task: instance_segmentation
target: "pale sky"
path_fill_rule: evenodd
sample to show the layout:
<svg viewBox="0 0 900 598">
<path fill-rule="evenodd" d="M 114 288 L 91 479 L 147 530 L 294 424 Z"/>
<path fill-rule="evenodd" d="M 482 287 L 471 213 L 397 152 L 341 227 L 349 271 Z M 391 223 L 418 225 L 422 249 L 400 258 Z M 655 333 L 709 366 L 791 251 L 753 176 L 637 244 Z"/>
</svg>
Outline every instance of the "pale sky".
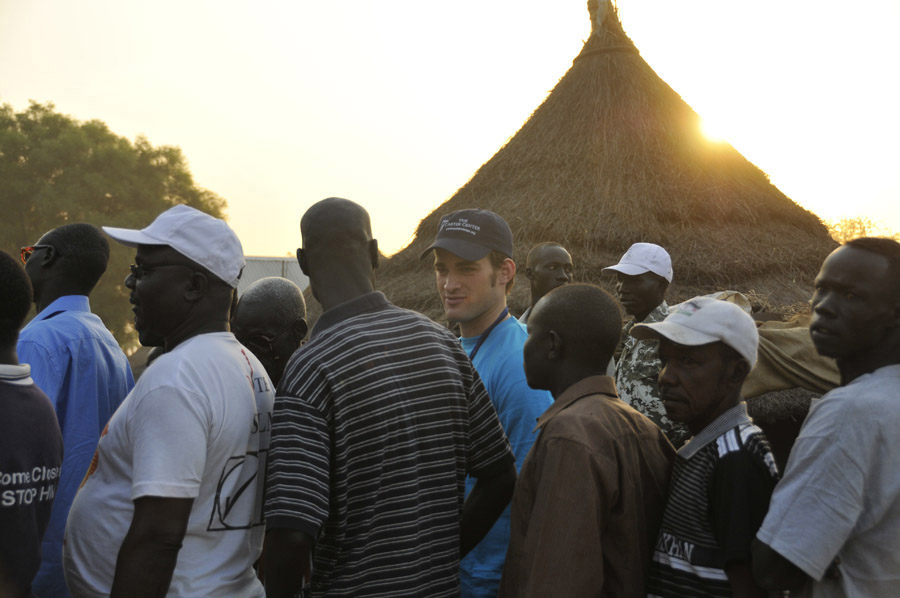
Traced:
<svg viewBox="0 0 900 598">
<path fill-rule="evenodd" d="M 585 0 L 458 0 L 449 4 L 418 0 L 270 1 L 0 0 L 0 101 L 22 110 L 30 99 L 53 102 L 60 111 L 81 120 L 101 119 L 116 133 L 132 140 L 141 133 L 154 145 L 180 145 L 197 182 L 228 200 L 228 219 L 241 238 L 247 255 L 286 255 L 299 246 L 299 217 L 315 200 L 334 195 L 350 198 L 368 207 L 382 250 L 391 254 L 409 242 L 418 222 L 455 192 L 514 134 L 567 70 L 591 30 Z M 827 220 L 856 215 L 872 218 L 891 231 L 900 231 L 900 82 L 897 75 L 900 52 L 900 0 L 815 1 L 619 0 L 620 19 L 646 61 L 721 135 L 764 171 L 785 194 Z"/>
</svg>

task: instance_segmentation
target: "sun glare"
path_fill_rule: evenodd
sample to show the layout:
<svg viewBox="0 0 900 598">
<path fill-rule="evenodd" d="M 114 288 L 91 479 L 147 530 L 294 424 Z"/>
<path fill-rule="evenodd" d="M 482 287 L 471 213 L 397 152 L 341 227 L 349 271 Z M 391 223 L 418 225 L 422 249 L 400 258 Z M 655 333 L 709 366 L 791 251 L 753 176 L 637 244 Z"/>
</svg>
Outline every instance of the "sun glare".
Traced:
<svg viewBox="0 0 900 598">
<path fill-rule="evenodd" d="M 701 118 L 700 123 L 700 128 L 703 135 L 709 140 L 715 142 L 721 142 L 725 140 L 725 135 L 720 125 L 710 121 L 710 120 Z"/>
</svg>

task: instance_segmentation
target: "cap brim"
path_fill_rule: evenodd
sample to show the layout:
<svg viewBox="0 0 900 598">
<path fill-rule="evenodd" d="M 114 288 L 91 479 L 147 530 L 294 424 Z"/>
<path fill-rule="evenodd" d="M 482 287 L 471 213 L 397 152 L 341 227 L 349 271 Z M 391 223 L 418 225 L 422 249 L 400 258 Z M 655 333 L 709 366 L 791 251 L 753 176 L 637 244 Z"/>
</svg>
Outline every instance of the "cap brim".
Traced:
<svg viewBox="0 0 900 598">
<path fill-rule="evenodd" d="M 637 324 L 630 331 L 631 336 L 640 340 L 653 339 L 658 340 L 664 338 L 677 344 L 689 346 L 698 346 L 713 343 L 722 339 L 697 331 L 677 323 L 663 321 L 650 324 Z"/>
<path fill-rule="evenodd" d="M 652 271 L 645 267 L 629 264 L 617 264 L 617 265 L 606 267 L 601 270 L 602 273 L 606 273 L 610 271 L 620 272 L 627 275 L 633 276 Z"/>
<path fill-rule="evenodd" d="M 102 228 L 105 233 L 118 242 L 129 247 L 137 247 L 140 245 L 162 245 L 166 244 L 152 237 L 139 230 L 104 226 Z"/>
<path fill-rule="evenodd" d="M 443 249 L 467 261 L 477 261 L 483 258 L 489 254 L 491 250 L 488 248 L 478 244 L 456 239 L 439 239 L 421 254 L 420 259 L 424 259 L 431 251 L 438 248 Z"/>
</svg>

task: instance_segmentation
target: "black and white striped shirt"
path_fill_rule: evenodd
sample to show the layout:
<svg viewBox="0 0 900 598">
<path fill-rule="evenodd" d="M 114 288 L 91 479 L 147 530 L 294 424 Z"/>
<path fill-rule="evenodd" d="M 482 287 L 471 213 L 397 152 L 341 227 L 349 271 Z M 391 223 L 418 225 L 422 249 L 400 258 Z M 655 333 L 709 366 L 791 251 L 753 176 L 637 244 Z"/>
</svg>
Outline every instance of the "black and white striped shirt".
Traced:
<svg viewBox="0 0 900 598">
<path fill-rule="evenodd" d="M 393 596 L 458 596 L 459 527 L 466 473 L 486 475 L 513 462 L 509 446 L 485 389 L 455 336 L 418 313 L 395 307 L 376 291 L 323 313 L 309 340 L 290 360 L 276 398 L 268 466 L 266 510 L 267 527 L 298 529 L 317 539 L 314 553 L 312 595 Z"/>
<path fill-rule="evenodd" d="M 752 423 L 743 402 L 720 416 L 679 450 L 673 470 L 665 512 L 651 563 L 648 596 L 673 597 L 731 597 L 733 592 L 724 569 L 729 561 L 749 561 L 751 543 L 767 512 L 770 497 L 779 477 L 772 452 L 762 430 Z"/>
</svg>

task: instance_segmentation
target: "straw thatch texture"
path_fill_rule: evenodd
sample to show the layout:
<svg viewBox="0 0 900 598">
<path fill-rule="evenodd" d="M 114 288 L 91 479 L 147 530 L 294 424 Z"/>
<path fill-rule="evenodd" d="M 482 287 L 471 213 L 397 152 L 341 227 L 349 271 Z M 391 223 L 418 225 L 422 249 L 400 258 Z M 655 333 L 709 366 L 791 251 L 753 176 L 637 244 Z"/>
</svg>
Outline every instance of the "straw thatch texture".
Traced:
<svg viewBox="0 0 900 598">
<path fill-rule="evenodd" d="M 421 221 L 412 244 L 385 263 L 377 274 L 378 285 L 395 303 L 441 319 L 429 260 L 419 261 L 419 254 L 432 242 L 440 216 L 458 209 L 479 207 L 495 211 L 507 220 L 513 230 L 520 273 L 510 304 L 516 313 L 529 302 L 523 260 L 530 246 L 543 241 L 558 241 L 569 249 L 575 259 L 577 279 L 600 283 L 602 267 L 615 263 L 630 244 L 640 241 L 655 242 L 667 248 L 674 260 L 675 280 L 669 291 L 670 302 L 725 288 L 754 293 L 774 305 L 794 304 L 809 299 L 813 277 L 825 256 L 836 246 L 818 217 L 791 201 L 768 181 L 767 176 L 726 143 L 711 143 L 701 135 L 698 116 L 645 62 L 623 30 L 613 9 L 596 29 L 565 76 L 525 124 L 454 196 Z"/>
</svg>

